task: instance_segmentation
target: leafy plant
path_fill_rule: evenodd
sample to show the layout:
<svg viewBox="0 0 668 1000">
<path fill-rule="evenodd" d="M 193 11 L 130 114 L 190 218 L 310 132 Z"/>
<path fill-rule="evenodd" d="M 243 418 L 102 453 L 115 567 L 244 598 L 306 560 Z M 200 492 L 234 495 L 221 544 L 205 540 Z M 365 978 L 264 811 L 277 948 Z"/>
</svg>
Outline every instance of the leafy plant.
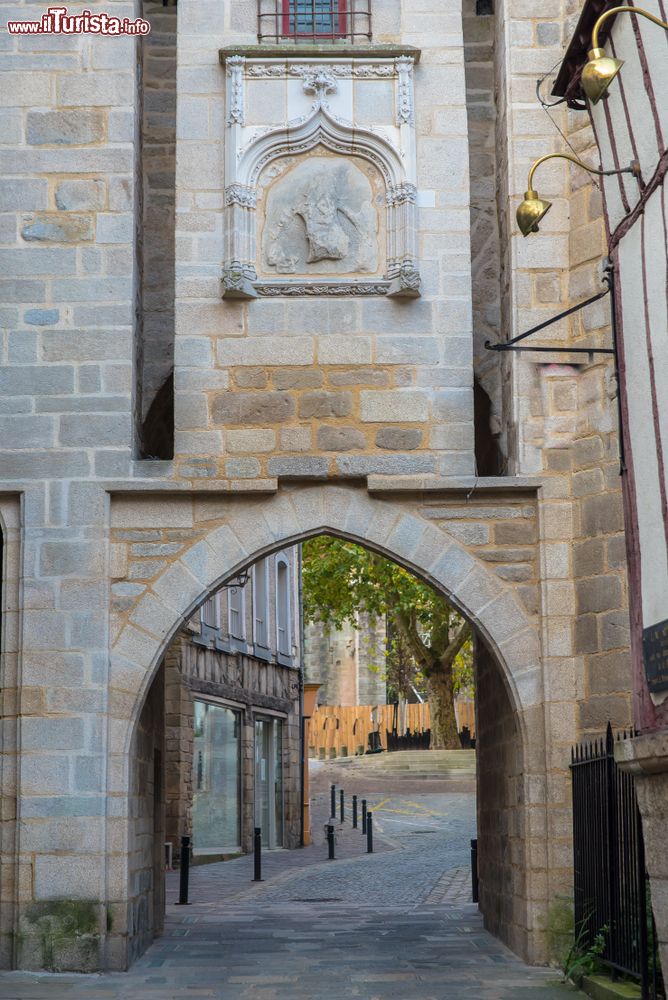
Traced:
<svg viewBox="0 0 668 1000">
<path fill-rule="evenodd" d="M 564 981 L 571 980 L 576 973 L 585 976 L 593 974 L 599 965 L 598 960 L 605 950 L 607 935 L 609 931 L 609 925 L 603 925 L 595 936 L 593 942 L 588 948 L 584 948 L 588 927 L 588 920 L 584 919 L 581 924 L 574 941 L 563 963 Z"/>
<path fill-rule="evenodd" d="M 360 614 L 367 614 L 372 624 L 384 616 L 387 620 L 389 639 L 385 652 L 386 679 L 399 694 L 406 696 L 412 686 L 427 688 L 432 720 L 432 746 L 439 748 L 459 748 L 453 700 L 459 689 L 471 689 L 473 678 L 472 634 L 470 626 L 437 592 L 395 563 L 351 542 L 327 536 L 320 536 L 303 543 L 303 575 L 304 615 L 307 622 L 321 621 L 326 627 L 339 628 L 346 622 L 356 624 Z"/>
</svg>

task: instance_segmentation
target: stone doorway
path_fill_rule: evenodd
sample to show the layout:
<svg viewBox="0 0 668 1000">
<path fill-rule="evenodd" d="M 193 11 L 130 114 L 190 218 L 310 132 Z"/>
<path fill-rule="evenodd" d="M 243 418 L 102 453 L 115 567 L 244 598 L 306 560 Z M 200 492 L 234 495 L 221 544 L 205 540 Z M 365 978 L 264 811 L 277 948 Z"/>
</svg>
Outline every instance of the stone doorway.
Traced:
<svg viewBox="0 0 668 1000">
<path fill-rule="evenodd" d="M 133 601 L 118 608 L 111 686 L 118 690 L 118 716 L 112 726 L 111 763 L 118 780 L 116 813 L 126 801 L 129 816 L 137 811 L 130 789 L 133 736 L 140 713 L 169 642 L 181 625 L 219 586 L 257 558 L 316 535 L 325 534 L 351 539 L 397 562 L 443 594 L 474 626 L 479 652 L 479 841 L 482 909 L 486 926 L 530 962 L 546 959 L 544 931 L 539 929 L 551 895 L 564 872 L 547 859 L 557 856 L 545 818 L 546 800 L 545 730 L 543 668 L 537 620 L 524 596 L 502 579 L 481 555 L 489 535 L 473 530 L 482 523 L 535 525 L 536 498 L 523 490 L 470 498 L 451 490 L 445 495 L 376 497 L 355 486 L 302 486 L 296 483 L 273 496 L 254 499 L 118 498 L 112 502 L 112 539 L 119 569 L 117 593 L 133 574 L 132 540 L 143 528 L 159 533 L 165 544 L 181 543 L 179 550 Z M 127 854 L 114 859 L 118 871 L 117 896 L 112 905 L 128 933 L 110 936 L 110 966 L 125 967 L 137 954 L 140 915 L 148 909 L 132 886 L 143 883 L 140 878 L 127 879 L 129 859 L 137 858 L 136 835 L 130 822 L 127 831 Z"/>
</svg>

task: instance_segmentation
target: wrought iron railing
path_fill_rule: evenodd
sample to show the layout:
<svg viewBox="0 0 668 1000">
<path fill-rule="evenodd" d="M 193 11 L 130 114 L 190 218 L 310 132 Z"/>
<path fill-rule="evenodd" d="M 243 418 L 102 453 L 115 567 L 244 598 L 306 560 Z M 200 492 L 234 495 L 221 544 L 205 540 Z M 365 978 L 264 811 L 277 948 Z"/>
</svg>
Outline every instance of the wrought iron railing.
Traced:
<svg viewBox="0 0 668 1000">
<path fill-rule="evenodd" d="M 258 0 L 258 39 L 262 42 L 281 42 L 286 40 L 315 43 L 343 41 L 361 43 L 371 41 L 371 0 Z"/>
<path fill-rule="evenodd" d="M 625 975 L 640 981 L 643 1000 L 654 1000 L 664 996 L 661 980 L 657 942 L 651 910 L 641 822 L 632 775 L 618 768 L 614 759 L 614 740 L 612 730 L 608 724 L 606 738 L 580 744 L 573 749 L 571 763 L 573 808 L 575 937 L 581 950 L 586 951 L 594 945 L 597 935 L 602 934 L 606 943 L 599 960 L 612 971 L 613 977 Z"/>
</svg>

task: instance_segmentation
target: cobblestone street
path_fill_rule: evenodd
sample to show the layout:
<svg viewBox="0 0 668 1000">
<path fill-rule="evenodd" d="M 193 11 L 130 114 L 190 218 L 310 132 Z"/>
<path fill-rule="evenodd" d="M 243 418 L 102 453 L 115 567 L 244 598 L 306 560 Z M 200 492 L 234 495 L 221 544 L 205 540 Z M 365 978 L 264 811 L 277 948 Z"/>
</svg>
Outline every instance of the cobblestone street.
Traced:
<svg viewBox="0 0 668 1000">
<path fill-rule="evenodd" d="M 240 1000 L 530 1000 L 563 1000 L 575 992 L 557 982 L 556 971 L 527 967 L 483 930 L 477 907 L 470 902 L 470 840 L 475 834 L 475 798 L 471 791 L 447 791 L 447 782 L 437 783 L 438 791 L 425 791 L 425 783 L 386 778 L 384 791 L 376 789 L 368 798 L 374 814 L 374 853 L 368 856 L 362 830 L 352 830 L 349 799 L 345 824 L 337 823 L 337 861 L 328 862 L 323 829 L 329 814 L 328 782 L 336 771 L 326 770 L 316 775 L 312 804 L 315 843 L 304 850 L 265 853 L 262 884 L 252 883 L 252 858 L 246 857 L 192 869 L 189 908 L 174 906 L 178 893 L 178 872 L 168 873 L 166 932 L 127 974 L 85 976 L 8 973 L 0 976 L 0 996 L 5 1000 Z"/>
</svg>

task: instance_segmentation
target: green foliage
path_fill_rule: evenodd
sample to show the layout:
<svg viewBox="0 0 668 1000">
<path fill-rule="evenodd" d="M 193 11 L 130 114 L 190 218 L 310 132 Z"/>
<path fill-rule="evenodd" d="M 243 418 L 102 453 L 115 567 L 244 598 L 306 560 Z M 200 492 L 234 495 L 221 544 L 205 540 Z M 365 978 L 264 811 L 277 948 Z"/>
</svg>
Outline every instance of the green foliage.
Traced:
<svg viewBox="0 0 668 1000">
<path fill-rule="evenodd" d="M 42 967 L 51 971 L 59 971 L 72 966 L 73 949 L 78 950 L 86 963 L 96 954 L 99 940 L 97 903 L 87 900 L 56 899 L 33 904 L 26 910 L 26 923 L 32 935 L 36 934 L 40 946 Z"/>
<path fill-rule="evenodd" d="M 549 908 L 547 920 L 547 937 L 550 961 L 560 966 L 564 965 L 564 957 L 572 949 L 574 941 L 574 910 L 572 897 L 564 896 L 557 896 Z"/>
<path fill-rule="evenodd" d="M 436 745 L 456 744 L 457 738 L 452 699 L 460 690 L 473 691 L 473 650 L 470 626 L 435 590 L 395 563 L 349 541 L 327 536 L 319 536 L 303 544 L 303 593 L 305 622 L 322 621 L 326 627 L 340 629 L 346 622 L 357 624 L 359 615 L 366 612 L 372 625 L 382 617 L 386 618 L 388 637 L 384 656 L 386 679 L 396 693 L 407 696 L 412 686 L 429 692 L 432 709 L 432 729 L 436 734 Z"/>
<path fill-rule="evenodd" d="M 587 948 L 583 947 L 586 938 L 588 920 L 584 918 L 573 943 L 563 962 L 564 981 L 569 980 L 576 976 L 586 976 L 594 974 L 598 969 L 600 956 L 604 953 L 606 946 L 606 938 L 609 931 L 608 925 L 603 925 L 595 936 L 593 943 Z"/>
</svg>

